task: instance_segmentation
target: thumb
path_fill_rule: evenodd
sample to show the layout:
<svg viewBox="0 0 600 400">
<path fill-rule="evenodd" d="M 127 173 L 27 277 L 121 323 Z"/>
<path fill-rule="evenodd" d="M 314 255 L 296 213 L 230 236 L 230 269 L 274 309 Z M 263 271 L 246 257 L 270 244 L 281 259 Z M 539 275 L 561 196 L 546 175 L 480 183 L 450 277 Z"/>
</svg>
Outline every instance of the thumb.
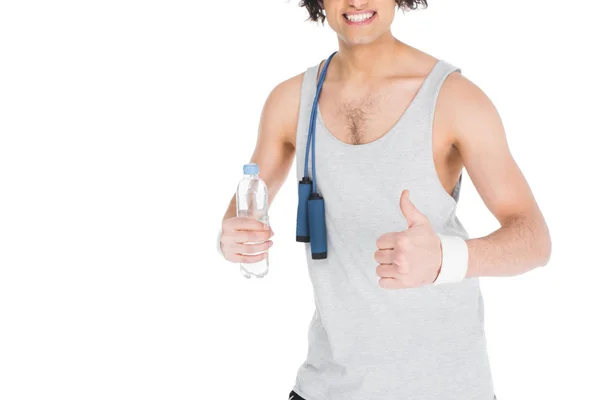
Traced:
<svg viewBox="0 0 600 400">
<path fill-rule="evenodd" d="M 406 219 L 409 228 L 414 226 L 421 225 L 428 223 L 427 217 L 419 211 L 416 207 L 411 201 L 409 197 L 409 190 L 403 190 L 400 200 L 400 208 L 402 213 Z"/>
</svg>

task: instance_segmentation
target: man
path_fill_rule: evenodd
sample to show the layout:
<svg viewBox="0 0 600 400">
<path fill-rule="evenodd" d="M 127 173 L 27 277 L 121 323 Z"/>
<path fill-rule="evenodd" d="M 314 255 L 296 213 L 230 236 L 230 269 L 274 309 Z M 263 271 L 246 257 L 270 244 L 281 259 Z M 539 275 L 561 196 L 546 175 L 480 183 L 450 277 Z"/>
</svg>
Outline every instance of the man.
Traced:
<svg viewBox="0 0 600 400">
<path fill-rule="evenodd" d="M 397 8 L 413 9 L 427 1 L 377 0 L 303 0 L 313 22 L 326 19 L 339 38 L 339 49 L 331 59 L 318 103 L 315 135 L 318 190 L 325 200 L 328 253 L 326 259 L 312 259 L 309 242 L 305 244 L 309 271 L 315 294 L 315 312 L 309 328 L 309 347 L 306 361 L 300 366 L 290 400 L 489 400 L 496 399 L 487 354 L 479 276 L 514 276 L 547 264 L 552 250 L 548 228 L 529 187 L 509 151 L 501 120 L 490 100 L 452 64 L 437 59 L 392 37 L 390 28 Z M 296 155 L 298 180 L 303 177 L 308 128 L 318 77 L 324 66 L 323 62 L 276 86 L 267 98 L 261 118 L 258 139 L 251 162 L 258 163 L 272 202 L 286 178 Z M 219 248 L 227 261 L 251 263 L 262 259 L 263 255 L 243 255 L 269 250 L 272 232 L 257 221 L 236 217 L 234 196 L 223 219 Z M 470 238 L 455 214 L 464 166 L 486 205 L 502 226 L 484 238 Z"/>
</svg>

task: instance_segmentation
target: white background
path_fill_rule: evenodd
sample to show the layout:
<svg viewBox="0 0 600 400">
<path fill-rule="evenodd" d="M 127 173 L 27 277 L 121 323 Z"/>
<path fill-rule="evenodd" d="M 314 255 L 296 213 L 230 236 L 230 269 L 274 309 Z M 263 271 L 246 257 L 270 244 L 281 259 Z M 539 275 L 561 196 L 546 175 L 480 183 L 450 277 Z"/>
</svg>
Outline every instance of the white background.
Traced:
<svg viewBox="0 0 600 400">
<path fill-rule="evenodd" d="M 305 22 L 308 14 L 293 1 L 104 1 L 0 1 L 0 399 L 286 399 L 306 354 L 308 324 L 313 312 L 312 292 L 302 246 L 294 241 L 298 186 L 292 173 L 270 209 L 275 245 L 270 252 L 271 270 L 265 279 L 247 281 L 236 266 L 218 257 L 215 243 L 220 221 L 255 144 L 259 118 L 265 99 L 275 85 L 313 65 L 337 49 L 337 39 L 329 27 Z M 598 112 L 599 70 L 594 58 L 599 38 L 597 2 L 528 1 L 432 0 L 428 10 L 396 15 L 393 34 L 409 44 L 457 66 L 491 98 L 503 118 L 511 150 L 531 186 L 550 227 L 553 241 L 553 256 L 548 266 L 517 277 L 482 279 L 490 359 L 498 400 L 600 398 L 597 389 L 599 274 L 598 247 Z M 478 196 L 470 180 L 465 180 L 457 214 L 473 238 L 485 235 L 500 227 Z"/>
</svg>

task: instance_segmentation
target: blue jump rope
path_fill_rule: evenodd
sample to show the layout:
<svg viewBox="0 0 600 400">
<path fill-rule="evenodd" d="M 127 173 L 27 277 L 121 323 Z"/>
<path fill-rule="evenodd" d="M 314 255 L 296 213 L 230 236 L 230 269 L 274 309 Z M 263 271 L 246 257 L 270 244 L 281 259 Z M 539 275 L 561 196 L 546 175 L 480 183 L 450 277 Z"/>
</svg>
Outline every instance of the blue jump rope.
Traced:
<svg viewBox="0 0 600 400">
<path fill-rule="evenodd" d="M 304 172 L 304 176 L 299 183 L 298 193 L 299 199 L 297 217 L 296 241 L 306 243 L 310 242 L 311 246 L 312 259 L 327 259 L 327 244 L 325 214 L 325 206 L 323 197 L 317 192 L 316 177 L 315 148 L 315 129 L 318 101 L 322 87 L 330 61 L 337 51 L 330 55 L 326 61 L 319 77 L 317 87 L 310 118 L 306 149 Z M 313 179 L 309 178 L 308 163 L 311 145 L 312 147 L 312 169 Z"/>
</svg>

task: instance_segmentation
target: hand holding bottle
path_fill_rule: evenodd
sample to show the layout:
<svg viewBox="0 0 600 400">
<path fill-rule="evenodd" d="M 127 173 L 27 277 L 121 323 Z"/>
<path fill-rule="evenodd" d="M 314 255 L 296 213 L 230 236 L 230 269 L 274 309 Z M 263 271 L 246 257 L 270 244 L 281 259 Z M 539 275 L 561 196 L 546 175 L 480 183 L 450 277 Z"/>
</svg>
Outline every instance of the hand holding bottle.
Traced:
<svg viewBox="0 0 600 400">
<path fill-rule="evenodd" d="M 273 243 L 270 239 L 274 233 L 270 227 L 255 218 L 242 216 L 236 216 L 223 221 L 222 226 L 222 232 L 220 242 L 221 250 L 225 259 L 232 262 L 245 264 L 256 263 L 265 259 L 268 255 L 267 250 L 271 247 Z"/>
</svg>

